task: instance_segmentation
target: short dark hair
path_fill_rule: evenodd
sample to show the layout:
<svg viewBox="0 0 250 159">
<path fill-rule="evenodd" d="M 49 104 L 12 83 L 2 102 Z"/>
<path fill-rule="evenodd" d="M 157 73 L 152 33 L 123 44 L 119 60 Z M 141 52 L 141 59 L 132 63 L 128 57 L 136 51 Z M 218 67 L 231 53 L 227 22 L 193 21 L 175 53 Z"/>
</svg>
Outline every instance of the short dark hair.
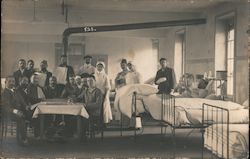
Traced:
<svg viewBox="0 0 250 159">
<path fill-rule="evenodd" d="M 82 58 L 84 59 L 88 58 L 92 58 L 92 56 L 88 55 L 86 55 Z"/>
<path fill-rule="evenodd" d="M 83 73 L 79 76 L 81 76 L 81 78 L 87 78 L 91 75 L 87 73 Z"/>
<path fill-rule="evenodd" d="M 27 63 L 32 62 L 33 63 L 35 62 L 31 59 L 27 61 Z"/>
<path fill-rule="evenodd" d="M 160 58 L 159 62 L 160 60 L 160 62 L 163 61 L 167 61 L 167 59 L 165 58 Z"/>
<path fill-rule="evenodd" d="M 89 78 L 94 78 L 92 79 L 96 80 L 94 75 L 89 75 L 88 79 Z"/>
<path fill-rule="evenodd" d="M 125 59 L 123 59 L 122 58 L 121 63 L 126 63 L 127 65 L 127 60 Z"/>
<path fill-rule="evenodd" d="M 48 65 L 47 60 L 42 60 L 41 63 Z"/>
<path fill-rule="evenodd" d="M 68 56 L 64 54 L 60 56 L 62 57 L 60 58 L 64 57 L 66 57 Z"/>
<path fill-rule="evenodd" d="M 19 59 L 18 62 L 22 61 L 27 62 L 23 59 Z"/>
</svg>

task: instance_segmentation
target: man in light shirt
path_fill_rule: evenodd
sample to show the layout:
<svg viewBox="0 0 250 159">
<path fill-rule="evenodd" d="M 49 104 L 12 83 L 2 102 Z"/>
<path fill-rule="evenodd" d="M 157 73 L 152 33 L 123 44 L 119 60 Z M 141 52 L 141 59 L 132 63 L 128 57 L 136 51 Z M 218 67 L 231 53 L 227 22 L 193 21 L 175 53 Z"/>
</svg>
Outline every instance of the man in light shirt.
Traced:
<svg viewBox="0 0 250 159">
<path fill-rule="evenodd" d="M 127 64 L 129 71 L 126 76 L 126 84 L 136 84 L 141 83 L 141 76 L 139 72 L 137 72 L 134 64 L 131 63 L 133 62 L 128 62 L 128 66 Z"/>
<path fill-rule="evenodd" d="M 89 74 L 91 75 L 95 73 L 95 67 L 91 64 L 92 58 L 93 57 L 89 55 L 85 55 L 87 56 L 84 56 L 84 63 L 80 68 L 78 72 L 78 76 L 79 74 L 80 76 L 85 73 Z"/>
</svg>

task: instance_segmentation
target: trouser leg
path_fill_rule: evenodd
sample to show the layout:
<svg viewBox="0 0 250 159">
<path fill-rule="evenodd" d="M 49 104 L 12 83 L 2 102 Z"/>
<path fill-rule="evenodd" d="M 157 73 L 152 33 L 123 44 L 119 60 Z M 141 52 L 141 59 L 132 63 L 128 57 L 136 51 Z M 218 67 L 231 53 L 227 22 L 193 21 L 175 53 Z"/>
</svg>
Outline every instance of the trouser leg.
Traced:
<svg viewBox="0 0 250 159">
<path fill-rule="evenodd" d="M 20 142 L 26 139 L 27 139 L 27 130 L 26 126 L 25 119 L 21 117 L 16 117 L 17 121 L 17 128 L 16 133 L 18 142 Z"/>
</svg>

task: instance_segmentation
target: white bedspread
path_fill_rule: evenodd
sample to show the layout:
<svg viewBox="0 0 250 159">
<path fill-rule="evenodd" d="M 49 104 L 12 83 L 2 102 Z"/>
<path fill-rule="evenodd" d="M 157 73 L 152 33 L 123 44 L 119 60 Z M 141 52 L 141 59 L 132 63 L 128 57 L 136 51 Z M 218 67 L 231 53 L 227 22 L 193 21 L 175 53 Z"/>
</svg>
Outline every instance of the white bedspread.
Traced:
<svg viewBox="0 0 250 159">
<path fill-rule="evenodd" d="M 176 123 L 177 125 L 184 124 L 197 124 L 201 123 L 202 117 L 202 104 L 205 103 L 223 108 L 228 109 L 229 111 L 229 122 L 232 123 L 247 123 L 249 120 L 249 113 L 248 109 L 243 109 L 244 107 L 236 103 L 235 103 L 228 101 L 211 100 L 202 98 L 176 98 L 175 100 L 176 112 L 175 117 L 176 115 Z M 161 96 L 159 95 L 149 95 L 151 96 L 147 96 L 143 97 L 143 100 L 148 111 L 153 117 L 155 119 L 161 120 L 161 108 L 162 110 L 161 101 Z M 212 109 L 208 109 L 208 110 L 205 110 L 204 114 L 207 115 L 207 111 L 208 111 L 208 119 L 212 119 Z M 223 113 L 223 120 L 224 122 L 228 119 L 225 113 Z M 214 122 L 216 113 L 214 110 L 213 116 Z M 218 112 L 218 116 L 219 120 L 221 118 L 221 114 L 219 113 Z M 167 120 L 166 116 L 164 116 L 163 120 Z"/>
<path fill-rule="evenodd" d="M 227 101 L 213 100 L 201 98 L 175 98 L 176 112 L 176 125 L 185 124 L 197 124 L 201 122 L 202 116 L 202 104 L 205 103 L 223 108 L 225 108 L 229 110 L 230 123 L 248 123 L 249 119 L 249 111 L 239 104 L 233 102 Z M 114 105 L 116 109 L 120 110 L 123 114 L 131 118 L 132 111 L 134 112 L 132 105 L 132 100 L 133 92 L 137 92 L 137 96 L 139 100 L 136 101 L 137 107 L 137 112 L 141 113 L 147 111 L 151 114 L 154 119 L 158 120 L 163 120 L 168 121 L 166 114 L 162 119 L 162 112 L 161 95 L 155 93 L 159 90 L 150 85 L 144 84 L 136 84 L 132 85 L 125 86 L 118 91 L 116 97 Z M 226 116 L 224 113 L 223 117 L 226 122 Z M 209 119 L 211 119 L 212 112 L 209 116 Z"/>
<path fill-rule="evenodd" d="M 247 124 L 229 124 L 229 158 L 247 158 L 247 157 L 249 153 L 249 125 Z M 212 130 L 212 126 L 211 126 L 206 129 L 204 137 L 205 137 L 205 147 L 210 150 L 219 157 L 225 156 L 223 157 L 226 158 L 227 156 L 227 132 L 226 134 L 227 128 L 226 130 L 227 125 L 225 124 L 214 124 Z M 223 128 L 223 137 L 222 134 L 222 126 Z"/>
</svg>

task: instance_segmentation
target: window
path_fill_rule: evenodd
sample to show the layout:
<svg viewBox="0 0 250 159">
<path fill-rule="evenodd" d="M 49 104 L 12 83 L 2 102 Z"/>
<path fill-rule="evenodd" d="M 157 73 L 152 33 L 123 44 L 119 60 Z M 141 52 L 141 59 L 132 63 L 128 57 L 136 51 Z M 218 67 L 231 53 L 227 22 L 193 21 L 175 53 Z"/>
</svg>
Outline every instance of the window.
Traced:
<svg viewBox="0 0 250 159">
<path fill-rule="evenodd" d="M 234 92 L 235 87 L 234 82 L 234 78 L 235 74 L 234 70 L 235 60 L 235 28 L 234 21 L 235 15 L 234 17 L 235 12 L 231 12 L 231 13 L 220 16 L 216 18 L 216 22 L 215 43 L 215 72 L 218 71 L 225 71 L 227 72 L 226 79 L 226 83 L 222 86 L 224 87 L 217 87 L 220 83 L 221 81 L 216 83 L 216 86 L 215 85 L 217 95 L 225 95 L 229 98 L 233 100 L 235 95 Z"/>
<path fill-rule="evenodd" d="M 232 96 L 233 96 L 234 89 L 233 85 L 234 87 L 234 60 L 235 62 L 234 55 L 234 42 L 235 44 L 234 37 L 234 29 L 233 24 L 229 24 L 228 28 L 229 28 L 227 32 L 227 39 L 226 44 L 227 50 L 226 48 L 227 52 L 227 95 Z"/>
<path fill-rule="evenodd" d="M 184 63 L 185 55 L 185 30 L 181 30 L 181 31 L 176 32 L 175 41 L 175 45 L 174 62 L 174 69 L 176 77 L 177 82 L 179 81 L 181 77 L 184 73 L 184 69 L 185 67 Z"/>
</svg>

